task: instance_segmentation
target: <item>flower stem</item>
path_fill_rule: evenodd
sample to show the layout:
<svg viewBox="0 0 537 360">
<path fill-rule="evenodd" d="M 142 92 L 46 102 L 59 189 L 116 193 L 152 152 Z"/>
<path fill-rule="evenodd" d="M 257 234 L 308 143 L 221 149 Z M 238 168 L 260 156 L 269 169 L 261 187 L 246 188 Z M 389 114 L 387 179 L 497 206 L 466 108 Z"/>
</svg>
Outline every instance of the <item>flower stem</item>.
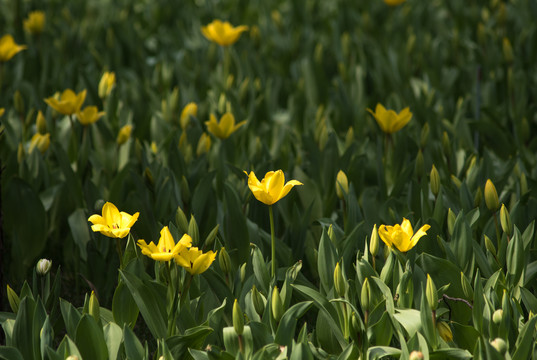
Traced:
<svg viewBox="0 0 537 360">
<path fill-rule="evenodd" d="M 123 269 L 123 256 L 121 247 L 120 240 L 119 238 L 116 238 L 116 250 L 118 254 L 119 258 L 120 265 L 120 269 Z M 131 236 L 130 233 L 129 236 Z"/>
<path fill-rule="evenodd" d="M 275 279 L 276 269 L 276 261 L 275 240 L 275 234 L 274 227 L 273 210 L 272 205 L 269 205 L 270 226 L 271 230 L 271 256 L 272 260 L 271 267 L 271 277 Z"/>
</svg>

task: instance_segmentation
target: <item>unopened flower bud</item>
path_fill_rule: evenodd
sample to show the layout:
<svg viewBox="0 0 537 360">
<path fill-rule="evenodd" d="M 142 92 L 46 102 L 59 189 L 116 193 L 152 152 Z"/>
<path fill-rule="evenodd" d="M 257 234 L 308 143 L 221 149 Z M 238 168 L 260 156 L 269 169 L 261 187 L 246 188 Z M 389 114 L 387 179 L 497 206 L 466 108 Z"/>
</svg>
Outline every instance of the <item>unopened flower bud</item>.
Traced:
<svg viewBox="0 0 537 360">
<path fill-rule="evenodd" d="M 243 263 L 240 268 L 240 277 L 241 283 L 244 283 L 246 276 L 246 269 L 247 263 Z"/>
<path fill-rule="evenodd" d="M 496 249 L 490 238 L 486 235 L 484 235 L 485 246 L 488 251 L 494 256 L 496 256 Z"/>
<path fill-rule="evenodd" d="M 74 355 L 71 355 L 67 357 L 66 360 L 79 360 L 78 356 Z"/>
<path fill-rule="evenodd" d="M 190 235 L 192 239 L 192 245 L 195 246 L 200 243 L 199 242 L 199 229 L 196 221 L 194 216 L 192 214 L 191 217 L 188 227 L 188 232 L 187 230 L 188 235 Z"/>
<path fill-rule="evenodd" d="M 520 176 L 520 190 L 521 194 L 525 194 L 528 190 L 528 187 L 527 180 L 526 176 L 524 172 L 522 172 Z"/>
<path fill-rule="evenodd" d="M 232 269 L 231 262 L 229 255 L 226 250 L 225 247 L 222 247 L 218 255 L 219 266 L 224 274 L 228 274 L 230 273 Z"/>
<path fill-rule="evenodd" d="M 436 325 L 437 331 L 440 336 L 444 341 L 449 342 L 453 340 L 453 335 L 450 327 L 448 323 L 444 321 L 438 321 Z"/>
<path fill-rule="evenodd" d="M 265 304 L 266 300 L 264 299 L 263 295 L 260 294 L 255 285 L 253 285 L 251 294 L 252 300 L 256 312 L 260 317 L 264 314 Z"/>
<path fill-rule="evenodd" d="M 425 176 L 425 170 L 423 153 L 422 152 L 420 148 L 416 157 L 415 166 L 415 171 L 417 175 L 420 179 Z"/>
<path fill-rule="evenodd" d="M 132 130 L 132 126 L 130 125 L 124 125 L 120 130 L 118 134 L 117 140 L 117 144 L 120 145 L 121 145 L 127 142 L 127 141 L 131 136 Z"/>
<path fill-rule="evenodd" d="M 94 292 L 95 291 L 92 291 L 89 302 L 89 314 L 92 315 L 95 320 L 99 325 L 101 321 L 100 314 L 100 305 L 98 300 Z"/>
<path fill-rule="evenodd" d="M 13 100 L 14 102 L 14 107 L 17 112 L 19 115 L 24 114 L 24 101 L 22 96 L 19 90 L 16 90 L 14 94 Z"/>
<path fill-rule="evenodd" d="M 183 175 L 181 179 L 180 186 L 181 197 L 183 201 L 184 202 L 188 203 L 190 201 L 191 195 L 191 194 L 188 182 L 185 176 Z"/>
<path fill-rule="evenodd" d="M 494 324 L 498 325 L 501 324 L 501 323 L 503 319 L 503 310 L 501 309 L 495 310 L 492 317 Z"/>
<path fill-rule="evenodd" d="M 462 271 L 461 274 L 461 283 L 463 292 L 466 298 L 471 299 L 473 299 L 474 295 L 473 289 L 468 279 L 464 273 Z"/>
<path fill-rule="evenodd" d="M 511 236 L 513 232 L 513 226 L 509 212 L 503 203 L 500 210 L 500 218 L 501 226 L 504 232 L 509 236 Z"/>
<path fill-rule="evenodd" d="M 349 128 L 345 136 L 345 148 L 348 148 L 352 143 L 354 139 L 354 132 L 353 127 L 349 127 Z"/>
<path fill-rule="evenodd" d="M 192 117 L 196 117 L 197 115 L 198 107 L 196 103 L 192 102 L 191 102 L 186 105 L 185 106 L 182 111 L 180 117 L 180 125 L 183 130 L 186 129 L 190 121 L 191 116 Z"/>
<path fill-rule="evenodd" d="M 47 274 L 50 270 L 52 264 L 51 260 L 45 259 L 40 259 L 37 264 L 36 266 L 36 270 L 37 274 L 43 276 Z"/>
<path fill-rule="evenodd" d="M 425 124 L 422 128 L 420 136 L 420 148 L 424 148 L 426 145 L 428 141 L 430 130 L 428 123 L 425 123 Z"/>
<path fill-rule="evenodd" d="M 341 170 L 340 170 L 337 175 L 336 182 L 336 193 L 339 199 L 345 199 L 347 195 L 349 190 L 348 179 L 345 173 Z"/>
<path fill-rule="evenodd" d="M 428 273 L 427 275 L 426 292 L 426 296 L 429 306 L 433 311 L 437 309 L 438 305 L 438 296 L 437 289 L 432 279 Z"/>
<path fill-rule="evenodd" d="M 10 305 L 12 312 L 16 314 L 18 311 L 20 303 L 20 299 L 16 292 L 8 285 L 7 286 L 7 293 L 8 301 Z"/>
<path fill-rule="evenodd" d="M 335 268 L 333 278 L 334 276 L 334 284 L 336 292 L 340 298 L 344 298 L 346 291 L 346 283 L 342 269 L 339 262 L 338 261 Z"/>
<path fill-rule="evenodd" d="M 24 159 L 25 153 L 23 144 L 21 143 L 19 143 L 17 153 L 17 160 L 20 165 Z"/>
<path fill-rule="evenodd" d="M 372 300 L 371 298 L 372 296 L 368 278 L 366 278 L 362 286 L 361 293 L 361 301 L 362 307 L 364 311 L 368 311 L 372 310 L 370 308 L 372 304 Z"/>
<path fill-rule="evenodd" d="M 211 146 L 211 138 L 208 134 L 204 132 L 200 137 L 198 141 L 196 152 L 196 154 L 198 157 L 206 153 L 210 150 Z"/>
<path fill-rule="evenodd" d="M 507 353 L 508 348 L 507 344 L 505 340 L 501 338 L 496 338 L 490 342 L 491 346 L 495 348 L 501 355 L 505 355 L 506 351 Z"/>
<path fill-rule="evenodd" d="M 423 360 L 424 358 L 424 356 L 422 352 L 420 351 L 412 351 L 409 356 L 409 360 Z"/>
<path fill-rule="evenodd" d="M 476 191 L 474 198 L 474 205 L 475 207 L 479 207 L 482 201 L 483 196 L 483 192 L 480 186 L 479 186 Z"/>
<path fill-rule="evenodd" d="M 442 148 L 444 153 L 446 157 L 449 157 L 451 154 L 451 143 L 448 135 L 446 131 L 443 132 L 442 143 Z"/>
<path fill-rule="evenodd" d="M 435 197 L 437 197 L 439 193 L 440 189 L 440 177 L 438 172 L 435 166 L 433 164 L 430 174 L 430 187 L 431 191 Z"/>
<path fill-rule="evenodd" d="M 452 233 L 453 235 L 454 225 L 456 221 L 456 217 L 450 207 L 448 210 L 447 218 L 447 222 L 448 232 L 451 237 Z"/>
<path fill-rule="evenodd" d="M 369 248 L 370 254 L 374 257 L 377 255 L 379 247 L 379 237 L 377 229 L 377 225 L 375 224 L 371 234 Z"/>
<path fill-rule="evenodd" d="M 284 310 L 283 308 L 283 304 L 277 287 L 275 286 L 273 289 L 271 302 L 273 319 L 277 322 L 278 324 L 281 319 L 283 315 Z"/>
<path fill-rule="evenodd" d="M 456 189 L 460 189 L 460 188 L 462 184 L 460 180 L 454 175 L 452 174 L 450 178 L 451 178 L 452 183 L 458 188 Z"/>
<path fill-rule="evenodd" d="M 103 99 L 109 96 L 111 92 L 115 85 L 116 81 L 115 73 L 113 72 L 105 72 L 102 76 L 99 83 L 98 88 L 98 96 L 102 99 Z"/>
<path fill-rule="evenodd" d="M 496 189 L 494 185 L 490 179 L 488 179 L 485 186 L 484 194 L 486 205 L 489 210 L 493 212 L 497 211 L 499 207 L 499 200 L 498 195 Z"/>
<path fill-rule="evenodd" d="M 232 313 L 233 326 L 237 335 L 242 335 L 244 330 L 244 315 L 240 306 L 237 300 L 238 299 L 235 299 L 233 307 L 233 315 Z"/>
<path fill-rule="evenodd" d="M 46 121 L 44 116 L 43 115 L 42 111 L 39 111 L 36 120 L 36 126 L 38 133 L 42 134 L 43 135 L 47 133 Z"/>
<path fill-rule="evenodd" d="M 337 243 L 337 239 L 334 232 L 333 226 L 334 225 L 330 224 L 327 231 L 327 235 L 334 245 L 334 247 Z"/>
</svg>

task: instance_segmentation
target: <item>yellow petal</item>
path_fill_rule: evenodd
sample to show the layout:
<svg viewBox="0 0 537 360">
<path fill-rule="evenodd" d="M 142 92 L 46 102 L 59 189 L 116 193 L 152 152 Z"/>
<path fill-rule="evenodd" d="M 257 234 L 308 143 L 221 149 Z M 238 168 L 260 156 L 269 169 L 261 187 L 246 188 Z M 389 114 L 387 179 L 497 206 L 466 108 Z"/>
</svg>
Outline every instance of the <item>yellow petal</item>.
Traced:
<svg viewBox="0 0 537 360">
<path fill-rule="evenodd" d="M 210 251 L 206 253 L 199 256 L 193 263 L 191 273 L 194 274 L 200 274 L 207 270 L 215 259 L 216 255 L 217 254 L 212 251 Z"/>
<path fill-rule="evenodd" d="M 106 225 L 105 219 L 101 216 L 96 214 L 92 215 L 88 218 L 88 221 L 93 223 L 94 224 Z"/>
<path fill-rule="evenodd" d="M 378 233 L 380 237 L 386 245 L 392 248 L 393 245 L 391 235 L 391 230 L 394 228 L 391 226 L 387 227 L 386 225 L 381 225 L 379 228 Z"/>
<path fill-rule="evenodd" d="M 103 206 L 102 210 L 103 218 L 105 219 L 105 223 L 109 226 L 113 227 L 114 226 L 119 227 L 119 226 L 121 222 L 121 217 L 117 208 L 115 205 L 109 202 L 106 202 Z"/>
</svg>

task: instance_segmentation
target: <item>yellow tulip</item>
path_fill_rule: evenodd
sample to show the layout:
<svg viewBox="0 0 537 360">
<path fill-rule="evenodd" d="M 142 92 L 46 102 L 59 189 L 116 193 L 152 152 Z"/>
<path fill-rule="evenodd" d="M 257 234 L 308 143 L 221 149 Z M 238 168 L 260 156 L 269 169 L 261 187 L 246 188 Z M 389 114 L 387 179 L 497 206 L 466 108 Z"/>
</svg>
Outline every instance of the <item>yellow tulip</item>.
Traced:
<svg viewBox="0 0 537 360">
<path fill-rule="evenodd" d="M 190 247 L 189 249 L 183 248 L 178 254 L 174 256 L 175 262 L 179 265 L 185 268 L 189 273 L 193 275 L 200 274 L 207 270 L 216 258 L 216 252 L 211 251 L 204 253 L 196 247 Z"/>
<path fill-rule="evenodd" d="M 5 108 L 0 108 L 0 117 L 4 115 L 3 114 L 5 113 Z"/>
<path fill-rule="evenodd" d="M 116 81 L 115 73 L 113 72 L 105 72 L 102 76 L 99 83 L 98 88 L 98 94 L 101 99 L 103 99 L 109 96 L 112 90 L 115 85 Z"/>
<path fill-rule="evenodd" d="M 396 6 L 401 4 L 405 2 L 407 0 L 384 0 L 385 3 L 390 6 Z"/>
<path fill-rule="evenodd" d="M 402 128 L 410 121 L 412 117 L 412 113 L 410 112 L 408 107 L 404 108 L 400 113 L 397 113 L 393 110 L 386 110 L 382 104 L 377 104 L 374 113 L 371 109 L 367 109 L 374 117 L 381 128 L 384 132 L 389 134 L 394 133 L 398 131 Z"/>
<path fill-rule="evenodd" d="M 123 144 L 130 138 L 132 130 L 132 125 L 124 125 L 120 130 L 118 135 L 117 140 L 118 145 L 122 145 Z"/>
<path fill-rule="evenodd" d="M 340 170 L 337 175 L 336 180 L 336 193 L 339 199 L 344 199 L 346 195 L 347 195 L 349 190 L 348 179 L 345 173 L 341 170 Z"/>
<path fill-rule="evenodd" d="M 199 156 L 206 153 L 210 150 L 211 144 L 211 140 L 210 136 L 206 133 L 202 133 L 198 141 L 196 152 L 196 155 Z"/>
<path fill-rule="evenodd" d="M 129 233 L 131 228 L 137 220 L 139 216 L 139 211 L 132 215 L 132 216 L 124 212 L 120 212 L 115 205 L 107 201 L 103 206 L 102 211 L 102 216 L 95 214 L 89 217 L 87 220 L 93 224 L 91 228 L 95 232 L 100 232 L 104 235 L 113 238 L 125 238 Z"/>
<path fill-rule="evenodd" d="M 486 205 L 489 210 L 493 212 L 496 212 L 500 206 L 499 204 L 499 200 L 497 191 L 493 183 L 490 179 L 488 179 L 485 185 L 484 194 Z"/>
<path fill-rule="evenodd" d="M 196 118 L 198 108 L 196 103 L 192 102 L 191 102 L 186 105 L 185 106 L 182 111 L 180 117 L 180 125 L 183 130 L 187 127 L 191 116 Z"/>
<path fill-rule="evenodd" d="M 80 109 L 85 99 L 86 95 L 86 89 L 77 94 L 71 89 L 65 89 L 59 98 L 53 97 L 55 96 L 45 99 L 45 102 L 55 110 L 60 113 L 64 115 L 71 115 L 77 113 Z"/>
<path fill-rule="evenodd" d="M 404 217 L 401 225 L 397 224 L 393 226 L 380 225 L 379 230 L 379 235 L 386 245 L 393 249 L 394 245 L 400 252 L 406 252 L 414 247 L 422 236 L 426 235 L 426 231 L 430 228 L 430 225 L 424 224 L 415 234 L 409 220 Z"/>
<path fill-rule="evenodd" d="M 15 55 L 19 52 L 27 48 L 28 47 L 24 45 L 20 45 L 16 44 L 12 36 L 10 35 L 5 35 L 0 38 L 0 62 L 5 62 L 11 59 Z"/>
<path fill-rule="evenodd" d="M 294 186 L 303 185 L 302 183 L 296 180 L 291 180 L 284 184 L 285 180 L 284 174 L 282 170 L 277 170 L 276 172 L 272 171 L 267 172 L 261 183 L 252 170 L 249 175 L 245 170 L 245 172 L 248 176 L 248 185 L 256 199 L 267 205 L 272 205 L 287 195 Z"/>
<path fill-rule="evenodd" d="M 184 234 L 178 243 L 175 242 L 167 226 L 166 226 L 161 230 L 158 245 L 156 245 L 152 242 L 148 244 L 143 240 L 138 240 L 137 244 L 141 249 L 142 254 L 148 256 L 157 261 L 169 261 L 181 251 L 186 249 L 192 245 L 192 238 L 188 234 Z"/>
<path fill-rule="evenodd" d="M 228 46 L 236 42 L 240 38 L 241 33 L 248 30 L 248 26 L 240 25 L 242 26 L 234 27 L 228 22 L 223 22 L 220 20 L 215 20 L 206 26 L 202 26 L 201 30 L 203 35 L 209 40 L 214 42 L 222 46 Z"/>
<path fill-rule="evenodd" d="M 235 120 L 234 116 L 230 113 L 225 113 L 222 117 L 218 123 L 215 116 L 212 113 L 210 116 L 210 121 L 205 122 L 208 130 L 210 132 L 215 136 L 221 139 L 226 139 L 233 133 L 246 123 L 246 121 L 243 121 L 235 125 Z"/>
<path fill-rule="evenodd" d="M 36 125 L 37 131 L 41 134 L 46 134 L 46 120 L 42 112 L 43 111 L 38 111 L 38 114 L 36 118 Z"/>
<path fill-rule="evenodd" d="M 33 153 L 31 152 L 37 147 L 38 150 L 42 153 L 43 153 L 49 148 L 50 142 L 50 135 L 49 133 L 45 134 L 35 133 L 37 134 L 34 134 L 30 141 L 29 153 Z"/>
<path fill-rule="evenodd" d="M 103 115 L 104 117 L 105 112 L 99 112 L 97 107 L 95 106 L 86 106 L 82 111 L 78 111 L 76 114 L 79 121 L 82 125 L 86 126 L 94 123 L 99 120 Z"/>
<path fill-rule="evenodd" d="M 28 17 L 23 22 L 24 29 L 29 33 L 35 35 L 40 34 L 43 30 L 45 23 L 45 13 L 42 11 L 34 11 L 29 13 Z"/>
</svg>

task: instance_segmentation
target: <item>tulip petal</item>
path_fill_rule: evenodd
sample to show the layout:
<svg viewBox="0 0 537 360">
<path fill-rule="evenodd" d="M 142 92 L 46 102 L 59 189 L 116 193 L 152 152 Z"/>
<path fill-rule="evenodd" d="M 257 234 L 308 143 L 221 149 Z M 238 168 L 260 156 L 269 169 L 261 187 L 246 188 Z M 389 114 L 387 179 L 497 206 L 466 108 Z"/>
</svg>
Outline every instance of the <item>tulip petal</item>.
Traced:
<svg viewBox="0 0 537 360">
<path fill-rule="evenodd" d="M 426 235 L 426 231 L 430 228 L 430 225 L 426 224 L 425 223 L 412 237 L 410 243 L 410 248 L 414 247 L 418 242 L 420 238 Z"/>
<path fill-rule="evenodd" d="M 103 207 L 102 211 L 102 215 L 105 220 L 106 224 L 109 226 L 115 227 L 119 227 L 119 226 L 121 222 L 121 217 L 117 208 L 115 205 L 109 202 L 106 202 Z"/>
<path fill-rule="evenodd" d="M 206 253 L 199 256 L 193 263 L 191 273 L 194 274 L 198 274 L 202 273 L 207 270 L 215 259 L 216 255 L 217 254 L 212 251 L 210 251 Z"/>
<path fill-rule="evenodd" d="M 98 224 L 102 225 L 106 225 L 105 219 L 101 216 L 96 214 L 92 215 L 88 218 L 88 221 L 93 223 L 94 225 Z"/>
<path fill-rule="evenodd" d="M 381 225 L 379 228 L 378 233 L 383 242 L 389 247 L 392 249 L 393 245 L 391 237 L 391 230 L 394 228 L 391 226 Z"/>
</svg>

